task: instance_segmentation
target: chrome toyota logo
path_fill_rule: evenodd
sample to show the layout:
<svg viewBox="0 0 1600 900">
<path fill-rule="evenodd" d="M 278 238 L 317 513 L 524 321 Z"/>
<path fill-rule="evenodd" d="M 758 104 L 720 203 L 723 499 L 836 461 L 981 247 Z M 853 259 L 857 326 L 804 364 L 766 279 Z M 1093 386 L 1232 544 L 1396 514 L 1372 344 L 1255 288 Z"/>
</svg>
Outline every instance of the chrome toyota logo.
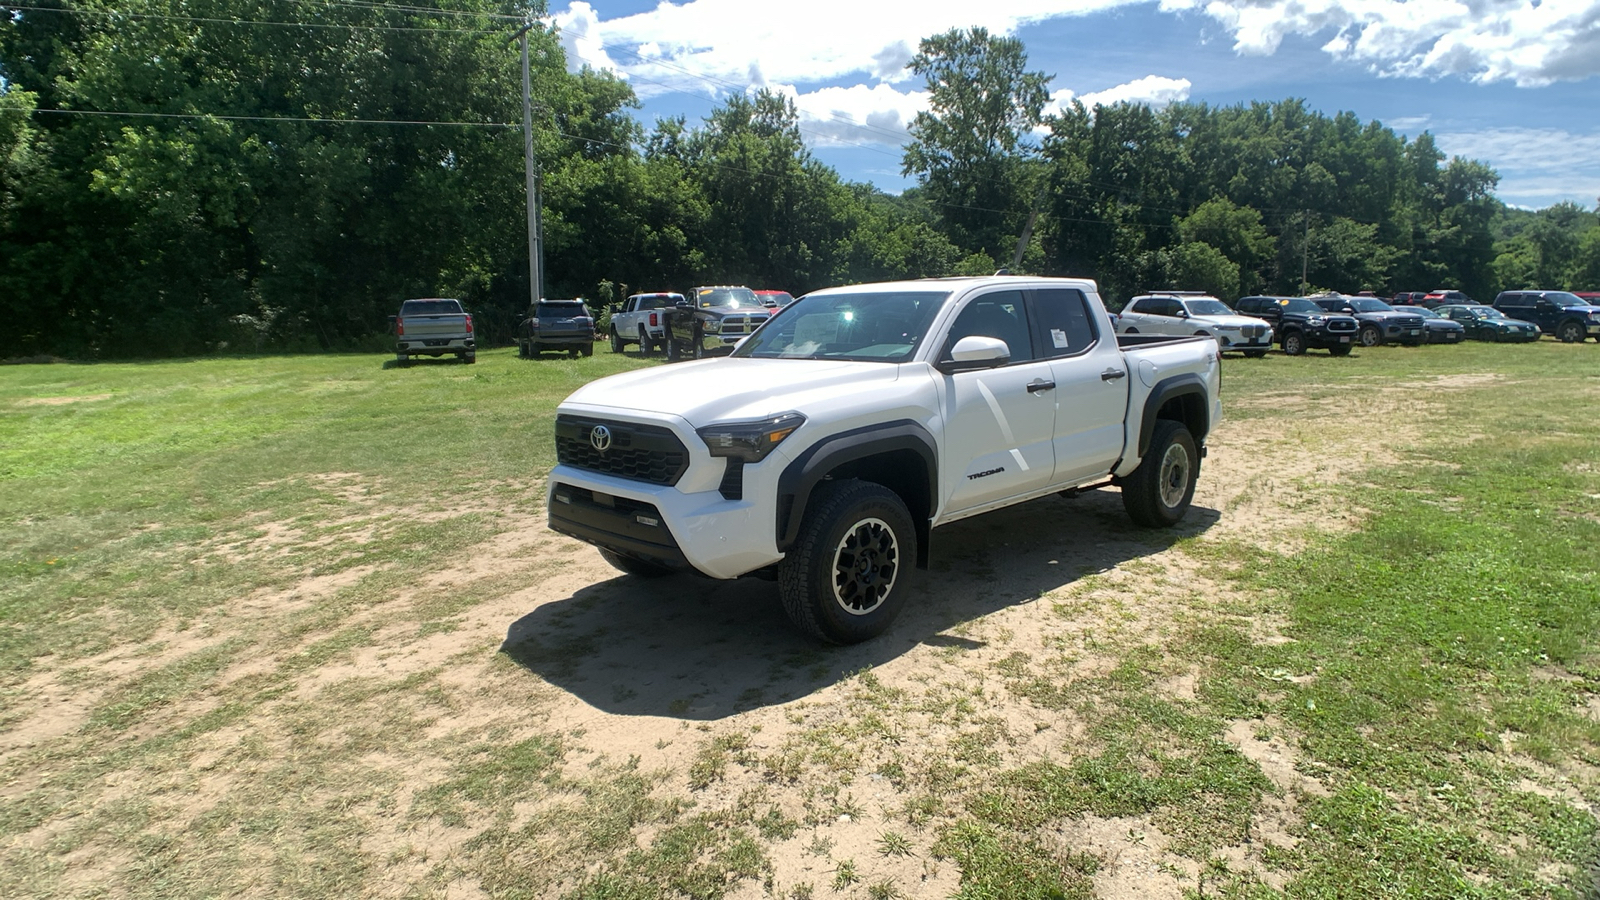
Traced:
<svg viewBox="0 0 1600 900">
<path fill-rule="evenodd" d="M 610 431 L 605 425 L 597 425 L 592 430 L 590 436 L 590 443 L 597 451 L 604 452 L 610 448 L 612 441 L 612 436 Z"/>
</svg>

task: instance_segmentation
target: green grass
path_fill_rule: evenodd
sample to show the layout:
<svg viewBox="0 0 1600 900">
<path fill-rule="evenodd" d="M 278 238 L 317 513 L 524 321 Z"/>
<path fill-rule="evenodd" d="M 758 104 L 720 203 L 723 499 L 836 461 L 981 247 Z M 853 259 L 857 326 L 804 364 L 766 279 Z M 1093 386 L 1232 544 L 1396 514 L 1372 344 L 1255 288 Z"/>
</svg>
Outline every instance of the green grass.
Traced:
<svg viewBox="0 0 1600 900">
<path fill-rule="evenodd" d="M 470 367 L 449 363 L 394 370 L 379 356 L 282 357 L 0 368 L 0 897 L 444 894 L 463 884 L 494 896 L 720 897 L 742 884 L 786 896 L 919 897 L 916 873 L 954 865 L 961 897 L 1087 897 L 1118 861 L 1062 839 L 1078 823 L 1114 819 L 1165 837 L 1153 858 L 1191 897 L 1595 897 L 1600 851 L 1600 638 L 1600 346 L 1539 345 L 1396 348 L 1224 363 L 1229 433 L 1259 438 L 1251 476 L 1284 484 L 1281 542 L 1198 532 L 1102 571 L 1085 569 L 1022 609 L 1048 623 L 1035 644 L 983 619 L 956 622 L 921 652 L 925 670 L 894 669 L 901 651 L 784 650 L 771 669 L 803 694 L 776 716 L 755 687 L 743 696 L 753 710 L 628 755 L 568 724 L 578 704 L 564 686 L 606 637 L 557 629 L 526 642 L 552 683 L 494 651 L 511 618 L 542 601 L 536 587 L 571 564 L 541 543 L 466 573 L 460 568 L 540 517 L 555 403 L 589 378 L 652 364 L 634 356 L 528 362 L 495 350 Z M 1244 731 L 1279 744 L 1318 791 L 1283 787 L 1227 738 Z M 1007 563 L 953 546 L 933 577 L 992 581 Z M 1390 428 L 1407 435 L 1390 453 L 1337 455 L 1351 438 Z M 672 686 L 661 715 L 688 717 L 694 686 Z M 787 841 L 812 865 L 803 878 L 775 869 Z M 628 722 L 584 706 L 580 714 L 624 733 Z M 488 644 L 451 643 L 488 619 Z M 616 685 L 616 704 L 661 688 Z M 1156 603 L 1160 621 L 1143 629 L 1139 603 Z M 1282 809 L 1288 838 L 1261 836 Z M 1193 689 L 1177 697 L 1164 685 L 1182 675 Z M 1314 527 L 1329 513 L 1349 513 L 1335 529 Z M 846 845 L 842 821 L 870 830 Z M 1119 541 L 1145 538 L 1107 519 Z M 1255 639 L 1266 622 L 1285 642 Z"/>
</svg>

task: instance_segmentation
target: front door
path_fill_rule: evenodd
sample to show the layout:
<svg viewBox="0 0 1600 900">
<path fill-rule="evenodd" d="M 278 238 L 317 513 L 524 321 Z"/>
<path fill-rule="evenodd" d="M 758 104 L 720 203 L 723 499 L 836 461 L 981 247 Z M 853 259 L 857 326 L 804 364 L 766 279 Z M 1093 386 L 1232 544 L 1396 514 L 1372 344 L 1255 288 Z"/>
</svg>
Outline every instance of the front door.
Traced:
<svg viewBox="0 0 1600 900">
<path fill-rule="evenodd" d="M 1005 340 L 1012 356 L 1008 364 L 994 368 L 943 375 L 945 434 L 950 464 L 941 477 L 942 515 L 960 512 L 1044 488 L 1051 482 L 1054 466 L 1053 442 L 1057 393 L 1050 362 L 1036 357 L 1024 296 L 1018 291 L 999 291 L 971 298 L 951 327 L 940 356 L 947 359 L 951 348 L 962 336 L 981 335 Z"/>
</svg>

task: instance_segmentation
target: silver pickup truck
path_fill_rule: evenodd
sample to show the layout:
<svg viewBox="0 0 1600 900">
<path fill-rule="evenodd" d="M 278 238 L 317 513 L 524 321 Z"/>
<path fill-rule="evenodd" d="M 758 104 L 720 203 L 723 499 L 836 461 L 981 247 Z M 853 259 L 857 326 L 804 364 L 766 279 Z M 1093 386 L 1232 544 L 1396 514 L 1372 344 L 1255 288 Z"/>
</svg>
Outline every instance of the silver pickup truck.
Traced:
<svg viewBox="0 0 1600 900">
<path fill-rule="evenodd" d="M 413 356 L 426 355 L 437 358 L 447 353 L 453 353 L 466 364 L 475 363 L 476 343 L 472 318 L 456 299 L 430 298 L 405 300 L 395 320 L 397 364 L 406 367 Z"/>
<path fill-rule="evenodd" d="M 637 342 L 643 355 L 648 355 L 665 346 L 667 310 L 673 309 L 686 298 L 677 292 L 655 292 L 630 295 L 621 308 L 612 314 L 608 331 L 611 352 L 622 353 L 626 344 Z"/>
</svg>

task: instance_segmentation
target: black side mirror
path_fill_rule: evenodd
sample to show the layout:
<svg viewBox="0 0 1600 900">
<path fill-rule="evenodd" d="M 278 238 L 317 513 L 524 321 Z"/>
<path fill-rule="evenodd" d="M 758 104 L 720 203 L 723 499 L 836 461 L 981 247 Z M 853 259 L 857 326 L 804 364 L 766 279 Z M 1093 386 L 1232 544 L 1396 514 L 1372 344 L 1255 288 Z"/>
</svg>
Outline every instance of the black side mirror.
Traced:
<svg viewBox="0 0 1600 900">
<path fill-rule="evenodd" d="M 691 304 L 686 300 L 679 300 L 674 304 L 676 308 L 685 309 L 691 308 Z"/>
</svg>

